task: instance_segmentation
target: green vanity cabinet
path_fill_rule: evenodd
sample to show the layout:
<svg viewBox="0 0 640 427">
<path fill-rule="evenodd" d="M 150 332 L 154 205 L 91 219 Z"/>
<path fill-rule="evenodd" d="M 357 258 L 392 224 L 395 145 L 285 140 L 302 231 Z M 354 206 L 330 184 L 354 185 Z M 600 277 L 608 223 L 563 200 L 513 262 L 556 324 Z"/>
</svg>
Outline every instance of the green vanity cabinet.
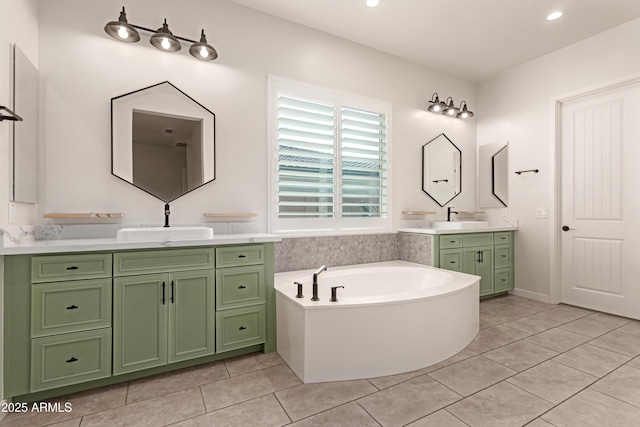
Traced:
<svg viewBox="0 0 640 427">
<path fill-rule="evenodd" d="M 265 306 L 266 302 L 264 251 L 258 246 L 237 246 L 233 247 L 224 247 L 216 249 L 217 268 L 216 273 L 216 348 L 218 353 L 229 351 L 251 345 L 265 343 L 267 338 L 267 331 Z"/>
<path fill-rule="evenodd" d="M 114 350 L 113 365 L 114 375 L 122 374 L 184 360 L 215 354 L 215 270 L 207 269 L 185 272 L 161 273 L 119 277 L 114 278 Z"/>
<path fill-rule="evenodd" d="M 30 293 L 31 370 L 30 375 L 30 391 L 34 392 L 109 377 L 111 373 L 111 307 L 112 303 L 111 282 L 111 253 L 94 253 L 65 256 L 35 256 L 31 258 Z"/>
<path fill-rule="evenodd" d="M 222 245 L 46 254 L 4 255 L 4 292 L 3 311 L 4 327 L 3 396 L 18 402 L 40 400 L 258 351 L 273 352 L 276 348 L 274 269 L 274 248 L 271 242 Z"/>
<path fill-rule="evenodd" d="M 505 292 L 514 289 L 514 257 L 513 234 L 512 230 L 502 232 L 487 232 L 452 234 L 443 234 L 436 237 L 438 256 L 434 265 L 446 269 L 480 276 L 480 296 L 483 297 Z"/>
</svg>

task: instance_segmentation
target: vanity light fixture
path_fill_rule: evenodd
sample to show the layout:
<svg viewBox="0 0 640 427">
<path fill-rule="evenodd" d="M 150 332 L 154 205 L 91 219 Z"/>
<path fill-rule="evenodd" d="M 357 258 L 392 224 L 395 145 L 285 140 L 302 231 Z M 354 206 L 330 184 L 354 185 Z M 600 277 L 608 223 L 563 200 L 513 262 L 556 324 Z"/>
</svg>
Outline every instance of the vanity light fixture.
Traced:
<svg viewBox="0 0 640 427">
<path fill-rule="evenodd" d="M 460 107 L 455 107 L 452 97 L 448 97 L 445 102 L 440 101 L 438 94 L 434 93 L 429 101 L 428 111 L 438 114 L 443 114 L 452 117 L 463 119 L 469 118 L 474 116 L 474 113 L 468 110 L 467 102 L 463 100 L 460 104 Z"/>
<path fill-rule="evenodd" d="M 446 108 L 446 104 L 445 103 L 440 101 L 437 93 L 433 93 L 431 100 L 429 102 L 431 105 L 426 109 L 431 112 L 438 113 L 442 113 L 445 108 Z"/>
<path fill-rule="evenodd" d="M 455 116 L 458 118 L 464 119 L 469 118 L 474 116 L 474 113 L 468 110 L 466 101 L 463 100 L 460 105 L 460 112 Z"/>
<path fill-rule="evenodd" d="M 128 23 L 124 6 L 118 20 L 107 23 L 104 28 L 106 33 L 117 40 L 129 43 L 134 43 L 140 40 L 140 36 L 137 30 L 145 31 L 153 34 L 150 38 L 150 43 L 155 47 L 161 50 L 169 52 L 175 52 L 181 50 L 181 40 L 192 44 L 189 50 L 190 54 L 197 59 L 204 61 L 211 61 L 216 59 L 218 55 L 216 51 L 212 46 L 208 44 L 203 29 L 201 33 L 201 37 L 199 42 L 181 37 L 173 34 L 169 29 L 166 18 L 161 28 L 154 30 Z"/>
</svg>

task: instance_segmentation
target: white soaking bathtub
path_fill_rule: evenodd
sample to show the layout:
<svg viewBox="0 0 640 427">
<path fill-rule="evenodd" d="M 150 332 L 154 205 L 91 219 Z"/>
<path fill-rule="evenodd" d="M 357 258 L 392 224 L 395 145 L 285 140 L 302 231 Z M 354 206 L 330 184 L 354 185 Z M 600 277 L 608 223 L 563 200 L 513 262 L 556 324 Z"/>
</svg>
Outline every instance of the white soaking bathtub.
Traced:
<svg viewBox="0 0 640 427">
<path fill-rule="evenodd" d="M 479 331 L 479 277 L 401 261 L 331 268 L 318 276 L 320 301 L 311 301 L 313 269 L 275 274 L 278 353 L 304 383 L 370 378 L 401 373 L 423 368 L 445 360 L 461 350 L 471 342 Z M 329 302 L 331 286 L 345 286 L 337 290 L 338 302 Z M 297 288 L 294 282 L 302 282 L 304 298 L 296 298 Z"/>
</svg>

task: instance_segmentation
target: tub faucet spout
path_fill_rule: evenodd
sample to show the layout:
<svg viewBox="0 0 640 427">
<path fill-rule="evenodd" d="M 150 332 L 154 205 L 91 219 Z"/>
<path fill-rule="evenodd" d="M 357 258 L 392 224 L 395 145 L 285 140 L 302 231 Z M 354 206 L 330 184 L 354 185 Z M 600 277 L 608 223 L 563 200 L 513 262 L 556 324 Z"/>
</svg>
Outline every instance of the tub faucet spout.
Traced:
<svg viewBox="0 0 640 427">
<path fill-rule="evenodd" d="M 448 222 L 451 221 L 451 214 L 457 214 L 460 212 L 454 211 L 453 212 L 454 207 L 448 207 L 447 212 L 447 220 Z"/>
<path fill-rule="evenodd" d="M 323 271 L 327 270 L 327 266 L 323 264 L 313 275 L 313 295 L 311 299 L 313 301 L 319 301 L 318 292 L 318 277 Z"/>
</svg>

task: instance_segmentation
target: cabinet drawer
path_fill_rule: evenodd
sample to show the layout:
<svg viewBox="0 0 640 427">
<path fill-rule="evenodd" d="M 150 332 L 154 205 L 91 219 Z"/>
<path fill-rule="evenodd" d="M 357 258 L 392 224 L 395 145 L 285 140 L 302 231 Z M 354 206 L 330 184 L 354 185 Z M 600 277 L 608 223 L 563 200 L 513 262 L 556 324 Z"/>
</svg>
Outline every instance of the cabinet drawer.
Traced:
<svg viewBox="0 0 640 427">
<path fill-rule="evenodd" d="M 505 232 L 498 232 L 494 233 L 495 243 L 496 244 L 509 244 L 513 243 L 513 232 L 509 231 Z"/>
<path fill-rule="evenodd" d="M 440 255 L 440 266 L 445 269 L 455 271 L 462 271 L 462 249 L 448 249 L 446 250 L 441 250 Z"/>
<path fill-rule="evenodd" d="M 504 292 L 514 289 L 514 277 L 512 268 L 508 268 L 506 269 L 502 269 L 496 270 L 495 275 L 495 284 L 494 289 L 495 293 Z"/>
<path fill-rule="evenodd" d="M 243 246 L 236 246 L 216 248 L 216 267 L 232 267 L 246 265 L 255 265 L 264 263 L 264 245 L 245 245 Z"/>
<path fill-rule="evenodd" d="M 252 345 L 264 343 L 266 340 L 266 326 L 265 305 L 255 306 L 221 311 L 216 313 L 216 352 L 219 353 Z"/>
<path fill-rule="evenodd" d="M 489 245 L 494 244 L 494 237 L 493 233 L 469 233 L 471 234 L 466 234 L 462 236 L 462 242 L 464 247 L 472 246 Z"/>
<path fill-rule="evenodd" d="M 107 327 L 111 325 L 111 278 L 102 279 L 36 284 L 32 285 L 31 314 L 31 336 L 33 337 Z"/>
<path fill-rule="evenodd" d="M 440 249 L 454 248 L 458 248 L 462 246 L 462 236 L 460 235 L 441 235 L 440 238 Z"/>
<path fill-rule="evenodd" d="M 107 377 L 111 375 L 111 328 L 105 328 L 92 331 L 66 334 L 32 339 L 31 372 L 31 392 L 39 391 Z"/>
<path fill-rule="evenodd" d="M 223 269 L 216 270 L 216 309 L 219 310 L 264 303 L 266 301 L 265 296 L 265 289 L 264 266 L 259 265 L 255 266 L 238 267 Z"/>
<path fill-rule="evenodd" d="M 506 245 L 495 245 L 495 267 L 496 269 L 500 268 L 504 268 L 513 266 L 513 245 L 508 244 Z"/>
<path fill-rule="evenodd" d="M 184 271 L 198 269 L 213 268 L 215 261 L 215 248 L 195 248 L 193 249 L 163 249 L 155 251 L 124 252 L 114 254 L 114 276 L 120 276 L 153 273 L 177 271 Z"/>
<path fill-rule="evenodd" d="M 63 255 L 41 256 L 34 256 L 31 261 L 31 278 L 33 283 L 87 279 L 111 277 L 112 271 L 112 255 L 109 253 L 93 253 L 89 254 Z"/>
</svg>

